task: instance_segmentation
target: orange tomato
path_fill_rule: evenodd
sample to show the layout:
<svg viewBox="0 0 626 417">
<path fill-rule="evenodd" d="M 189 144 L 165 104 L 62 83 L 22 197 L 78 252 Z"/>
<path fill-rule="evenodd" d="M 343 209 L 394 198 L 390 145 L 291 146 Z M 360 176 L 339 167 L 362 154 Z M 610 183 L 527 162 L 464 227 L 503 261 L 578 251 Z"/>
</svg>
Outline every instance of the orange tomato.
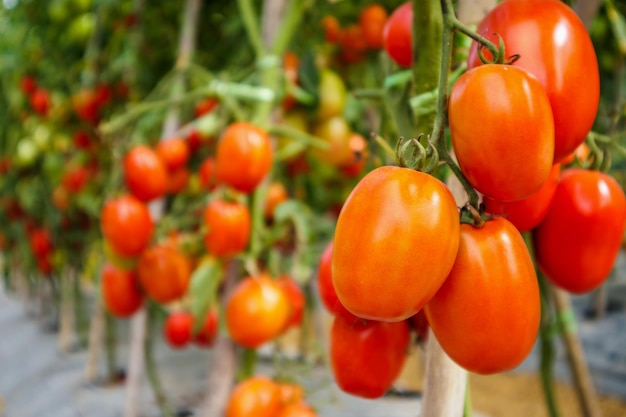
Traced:
<svg viewBox="0 0 626 417">
<path fill-rule="evenodd" d="M 236 255 L 245 250 L 249 240 L 251 224 L 250 214 L 246 205 L 236 202 L 231 202 L 220 199 L 215 199 L 208 204 L 204 212 L 204 223 L 207 229 L 204 239 L 204 244 L 207 251 L 212 254 L 219 257 L 228 257 Z"/>
<path fill-rule="evenodd" d="M 302 388 L 300 385 L 293 383 L 278 383 L 278 385 L 280 392 L 281 401 L 284 406 L 292 404 L 298 404 L 302 402 L 304 397 L 304 393 Z"/>
<path fill-rule="evenodd" d="M 324 17 L 321 21 L 321 26 L 323 27 L 325 34 L 325 38 L 327 42 L 331 43 L 335 43 L 339 41 L 341 29 L 340 24 L 336 17 L 328 15 Z"/>
<path fill-rule="evenodd" d="M 363 8 L 359 16 L 359 25 L 365 41 L 368 48 L 375 49 L 381 49 L 383 46 L 383 31 L 388 17 L 385 9 L 380 4 L 371 4 Z"/>
<path fill-rule="evenodd" d="M 327 245 L 323 252 L 318 265 L 317 281 L 320 298 L 328 311 L 334 314 L 341 314 L 353 316 L 343 305 L 337 296 L 332 280 L 332 263 L 333 241 L 330 241 Z"/>
<path fill-rule="evenodd" d="M 256 348 L 274 338 L 282 332 L 289 318 L 290 309 L 287 295 L 277 283 L 266 275 L 248 277 L 240 281 L 229 297 L 226 303 L 226 323 L 232 339 L 239 345 L 250 348 Z"/>
<path fill-rule="evenodd" d="M 170 313 L 165 321 L 163 330 L 165 339 L 172 348 L 181 349 L 188 345 L 191 340 L 194 317 L 191 313 L 184 311 Z"/>
<path fill-rule="evenodd" d="M 114 266 L 107 264 L 102 269 L 101 287 L 104 304 L 108 312 L 115 317 L 124 318 L 132 316 L 143 304 L 143 295 L 139 287 L 136 276 L 133 271 L 128 271 L 116 268 Z"/>
<path fill-rule="evenodd" d="M 213 157 L 207 157 L 202 163 L 199 169 L 199 176 L 201 185 L 204 190 L 211 191 L 216 188 L 217 182 L 215 176 L 215 162 Z"/>
<path fill-rule="evenodd" d="M 264 214 L 265 218 L 269 219 L 273 218 L 273 214 L 276 207 L 280 204 L 285 201 L 289 198 L 287 191 L 283 183 L 278 181 L 274 181 L 269 184 L 267 190 L 266 199 L 264 207 Z"/>
<path fill-rule="evenodd" d="M 157 145 L 155 151 L 165 166 L 167 170 L 174 171 L 185 166 L 189 158 L 189 149 L 185 140 L 176 137 L 160 141 Z"/>
<path fill-rule="evenodd" d="M 161 303 L 168 303 L 183 296 L 187 290 L 189 284 L 191 273 L 190 261 L 179 251 L 170 245 L 155 245 L 145 250 L 140 257 L 137 266 L 137 273 L 140 285 L 149 297 L 155 301 Z"/>
<path fill-rule="evenodd" d="M 291 404 L 284 407 L 280 412 L 277 417 L 317 417 L 317 415 L 313 409 L 307 405 L 301 403 L 299 404 Z"/>
<path fill-rule="evenodd" d="M 183 191 L 187 186 L 189 182 L 190 177 L 190 173 L 188 169 L 184 166 L 169 172 L 167 190 L 168 194 L 177 194 Z"/>
<path fill-rule="evenodd" d="M 305 306 L 305 297 L 303 292 L 299 285 L 289 276 L 282 276 L 276 279 L 276 283 L 281 287 L 287 297 L 290 308 L 289 311 L 289 315 L 285 325 L 285 329 L 292 327 L 296 327 L 301 325 L 303 318 Z"/>
<path fill-rule="evenodd" d="M 239 383 L 232 392 L 228 401 L 226 412 L 226 417 L 276 417 L 281 408 L 280 391 L 277 385 L 271 380 L 263 376 L 255 376 Z"/>
</svg>

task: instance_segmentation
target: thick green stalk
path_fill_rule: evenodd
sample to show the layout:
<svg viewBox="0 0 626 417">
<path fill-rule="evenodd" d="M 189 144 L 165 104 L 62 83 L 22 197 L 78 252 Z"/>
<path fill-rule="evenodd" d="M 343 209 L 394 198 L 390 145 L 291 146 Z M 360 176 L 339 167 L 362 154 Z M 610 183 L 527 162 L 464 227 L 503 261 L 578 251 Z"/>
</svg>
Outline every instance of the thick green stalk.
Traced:
<svg viewBox="0 0 626 417">
<path fill-rule="evenodd" d="M 250 42 L 258 58 L 262 56 L 264 52 L 261 36 L 256 14 L 254 8 L 252 0 L 237 0 L 238 7 Z"/>
</svg>

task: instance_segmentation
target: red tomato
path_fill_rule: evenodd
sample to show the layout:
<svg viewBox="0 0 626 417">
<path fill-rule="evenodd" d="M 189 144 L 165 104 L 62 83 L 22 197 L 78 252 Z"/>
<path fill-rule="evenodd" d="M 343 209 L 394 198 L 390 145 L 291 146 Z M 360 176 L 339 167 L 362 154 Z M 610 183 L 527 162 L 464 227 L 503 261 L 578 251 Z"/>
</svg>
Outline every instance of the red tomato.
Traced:
<svg viewBox="0 0 626 417">
<path fill-rule="evenodd" d="M 178 312 L 173 312 L 169 314 L 164 324 L 164 337 L 170 346 L 176 349 L 181 349 L 188 345 L 191 340 L 193 324 L 194 320 L 193 315 L 188 312 L 182 311 Z"/>
<path fill-rule="evenodd" d="M 336 17 L 332 16 L 326 16 L 322 19 L 321 24 L 325 33 L 325 38 L 327 42 L 331 43 L 335 43 L 339 41 L 341 29 L 340 24 Z"/>
<path fill-rule="evenodd" d="M 427 339 L 430 327 L 424 310 L 420 310 L 418 313 L 409 318 L 410 324 L 417 335 L 419 341 L 423 341 Z"/>
<path fill-rule="evenodd" d="M 83 88 L 73 95 L 71 100 L 74 110 L 79 118 L 86 123 L 94 125 L 98 124 L 100 117 L 100 99 L 97 91 L 91 88 Z"/>
<path fill-rule="evenodd" d="M 152 237 L 154 225 L 147 206 L 134 197 L 129 195 L 125 195 L 106 202 L 101 213 L 101 227 L 103 235 L 117 254 L 124 256 L 137 256 L 146 248 Z"/>
<path fill-rule="evenodd" d="M 246 205 L 236 202 L 231 202 L 220 199 L 215 199 L 208 204 L 204 212 L 204 221 L 207 231 L 204 237 L 204 242 L 206 250 L 213 255 L 220 257 L 227 257 L 234 256 L 245 250 L 248 244 L 250 234 L 251 224 L 250 214 Z"/>
<path fill-rule="evenodd" d="M 218 317 L 217 308 L 210 308 L 206 315 L 205 319 L 201 328 L 198 332 L 194 337 L 194 342 L 198 345 L 204 347 L 210 347 L 214 342 L 217 335 L 218 329 Z"/>
<path fill-rule="evenodd" d="M 61 183 L 65 189 L 75 194 L 79 193 L 87 184 L 92 173 L 86 167 L 80 166 L 68 169 L 64 174 Z"/>
<path fill-rule="evenodd" d="M 85 131 L 79 130 L 74 133 L 72 138 L 74 146 L 80 149 L 88 150 L 92 148 L 93 144 L 93 140 Z"/>
<path fill-rule="evenodd" d="M 332 259 L 332 280 L 339 300 L 351 313 L 366 319 L 385 321 L 397 321 L 404 320 L 421 310 L 443 283 L 453 265 L 458 248 L 459 236 L 459 215 L 454 198 L 445 185 L 432 176 L 406 168 L 384 166 L 371 171 L 356 186 L 344 204 L 337 222 Z"/>
<path fill-rule="evenodd" d="M 217 185 L 215 174 L 215 160 L 211 157 L 207 157 L 202 163 L 199 169 L 199 175 L 200 181 L 202 188 L 208 191 L 212 191 Z"/>
<path fill-rule="evenodd" d="M 555 190 L 559 181 L 560 173 L 560 164 L 554 164 L 548 178 L 538 191 L 523 199 L 510 202 L 503 202 L 484 196 L 483 201 L 485 204 L 485 211 L 491 214 L 504 216 L 521 232 L 532 230 L 540 223 L 546 215 L 550 207 Z"/>
<path fill-rule="evenodd" d="M 469 371 L 481 374 L 490 374 L 509 370 L 519 365 L 531 351 L 539 329 L 541 312 L 539 288 L 533 262 L 519 231 L 503 217 L 487 221 L 481 229 L 465 224 L 461 224 L 461 243 L 453 269 L 441 288 L 425 308 L 429 324 L 445 352 L 458 364 Z"/>
<path fill-rule="evenodd" d="M 410 67 L 413 61 L 412 46 L 412 36 L 413 14 L 412 3 L 409 1 L 398 7 L 390 16 L 386 23 L 383 33 L 383 41 L 385 50 L 392 59 L 401 66 L 406 67 Z"/>
<path fill-rule="evenodd" d="M 513 65 L 525 68 L 537 78 L 546 91 L 552 108 L 555 128 L 555 143 L 554 162 L 559 161 L 573 151 L 584 139 L 591 128 L 596 116 L 599 100 L 599 71 L 596 55 L 590 38 L 586 28 L 574 11 L 561 1 L 555 0 L 505 0 L 493 9 L 478 26 L 477 31 L 497 43 L 497 33 L 505 42 L 507 55 L 520 54 L 520 59 Z M 468 58 L 469 68 L 481 65 L 477 52 L 477 45 L 473 44 Z M 488 97 L 498 97 L 496 93 L 490 92 Z M 481 114 L 477 109 L 475 115 Z"/>
<path fill-rule="evenodd" d="M 359 25 L 368 48 L 375 49 L 381 49 L 384 43 L 383 38 L 383 33 L 387 19 L 387 12 L 380 4 L 370 4 L 363 8 L 359 16 Z"/>
<path fill-rule="evenodd" d="M 297 55 L 293 52 L 287 51 L 283 56 L 283 70 L 286 81 L 288 85 L 297 85 L 298 81 L 298 77 L 299 59 Z M 283 101 L 283 107 L 288 110 L 292 108 L 296 105 L 296 99 L 291 95 L 287 94 Z"/>
<path fill-rule="evenodd" d="M 123 162 L 124 175 L 127 186 L 133 195 L 142 201 L 146 202 L 163 196 L 167 190 L 168 178 L 167 171 L 163 163 L 155 151 L 144 145 L 139 145 L 132 148 L 126 155 Z"/>
<path fill-rule="evenodd" d="M 368 154 L 367 143 L 366 139 L 361 135 L 357 133 L 352 133 L 350 137 L 350 146 L 353 156 L 352 160 L 340 167 L 341 171 L 349 178 L 357 178 L 364 170 Z"/>
<path fill-rule="evenodd" d="M 244 278 L 232 292 L 226 302 L 226 323 L 232 339 L 239 345 L 250 348 L 256 348 L 276 337 L 284 330 L 290 314 L 289 301 L 286 294 L 276 282 L 266 275 Z"/>
<path fill-rule="evenodd" d="M 20 88 L 23 93 L 27 95 L 30 95 L 36 90 L 37 86 L 37 82 L 35 78 L 35 77 L 28 75 L 24 75 L 20 80 Z"/>
<path fill-rule="evenodd" d="M 189 285 L 191 273 L 191 265 L 189 260 L 176 248 L 171 245 L 164 244 L 153 246 L 145 250 L 140 257 L 137 266 L 137 274 L 140 285 L 150 298 L 159 303 L 167 303 L 175 300 L 183 296 L 186 292 Z"/>
<path fill-rule="evenodd" d="M 47 229 L 43 228 L 33 230 L 30 234 L 30 244 L 31 250 L 35 256 L 39 257 L 43 257 L 47 255 L 52 252 L 53 248 L 52 240 L 50 235 Z"/>
<path fill-rule="evenodd" d="M 276 279 L 276 282 L 284 292 L 288 300 L 289 308 L 289 314 L 285 325 L 285 329 L 292 327 L 299 327 L 302 323 L 305 306 L 306 303 L 304 293 L 300 286 L 289 276 L 282 276 Z"/>
<path fill-rule="evenodd" d="M 327 245 L 321 256 L 318 267 L 317 282 L 320 298 L 328 311 L 334 314 L 342 314 L 350 316 L 353 316 L 343 305 L 337 296 L 332 280 L 332 264 L 333 240 L 327 244 Z"/>
<path fill-rule="evenodd" d="M 554 124 L 548 98 L 541 84 L 524 69 L 503 65 L 483 65 L 470 70 L 460 77 L 451 90 L 449 105 L 449 121 L 452 144 L 461 169 L 471 184 L 480 192 L 492 198 L 502 201 L 510 201 L 522 199 L 537 191 L 547 179 L 553 164 L 554 142 Z"/>
<path fill-rule="evenodd" d="M 272 149 L 269 136 L 263 129 L 246 122 L 235 122 L 224 131 L 217 146 L 216 159 L 216 176 L 219 182 L 229 185 L 239 191 L 246 193 L 252 192 L 268 173 L 271 167 L 273 159 L 272 154 Z"/>
<path fill-rule="evenodd" d="M 365 58 L 365 55 L 368 45 L 360 26 L 356 24 L 351 24 L 344 29 L 341 33 L 339 41 L 341 48 L 340 58 L 347 63 L 355 63 L 361 61 Z"/>
<path fill-rule="evenodd" d="M 187 186 L 189 182 L 190 177 L 190 173 L 188 169 L 184 166 L 168 173 L 167 192 L 169 194 L 177 194 L 183 191 Z"/>
<path fill-rule="evenodd" d="M 219 103 L 219 99 L 209 97 L 204 99 L 197 102 L 195 106 L 194 111 L 196 118 L 198 118 L 211 112 L 216 108 Z"/>
<path fill-rule="evenodd" d="M 171 139 L 160 141 L 157 145 L 155 151 L 158 156 L 161 160 L 168 171 L 175 171 L 185 166 L 189 158 L 189 149 L 186 141 L 180 138 L 169 138 Z"/>
<path fill-rule="evenodd" d="M 275 417 L 281 411 L 281 404 L 280 391 L 278 385 L 269 379 L 263 376 L 255 376 L 237 384 L 232 392 L 228 401 L 226 412 L 226 417 Z"/>
<path fill-rule="evenodd" d="M 342 390 L 352 395 L 371 399 L 380 397 L 388 391 L 394 381 L 398 377 L 407 356 L 407 350 L 410 339 L 410 330 L 406 321 L 390 323 L 370 321 L 338 315 L 334 319 L 331 331 L 330 348 L 330 357 L 331 365 L 336 382 Z"/>
<path fill-rule="evenodd" d="M 37 113 L 42 116 L 46 116 L 50 108 L 50 98 L 49 94 L 47 90 L 41 88 L 37 88 L 30 96 L 30 105 L 33 110 Z"/>
<path fill-rule="evenodd" d="M 124 318 L 132 316 L 143 304 L 143 295 L 139 287 L 135 274 L 131 271 L 125 271 L 108 264 L 103 267 L 102 272 L 101 285 L 103 302 L 108 312 L 115 317 Z"/>
<path fill-rule="evenodd" d="M 626 200 L 623 190 L 613 178 L 601 172 L 576 169 L 564 170 L 556 190 L 548 214 L 535 231 L 534 238 L 537 263 L 549 279 L 558 286 L 574 293 L 584 293 L 594 289 L 603 283 L 610 273 L 622 243 L 626 219 Z"/>
</svg>

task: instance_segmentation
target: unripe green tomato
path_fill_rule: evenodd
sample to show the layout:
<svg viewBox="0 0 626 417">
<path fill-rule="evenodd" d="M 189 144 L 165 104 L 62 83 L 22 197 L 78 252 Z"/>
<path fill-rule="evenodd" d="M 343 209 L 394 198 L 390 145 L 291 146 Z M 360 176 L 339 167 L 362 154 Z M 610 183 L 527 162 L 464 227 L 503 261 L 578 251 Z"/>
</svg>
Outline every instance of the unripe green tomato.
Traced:
<svg viewBox="0 0 626 417">
<path fill-rule="evenodd" d="M 36 160 L 39 154 L 39 151 L 37 146 L 32 140 L 28 139 L 21 139 L 18 143 L 17 147 L 16 154 L 15 162 L 18 167 L 25 168 L 31 166 Z"/>
<path fill-rule="evenodd" d="M 51 140 L 51 132 L 49 127 L 40 123 L 35 129 L 33 133 L 33 141 L 37 147 L 41 151 L 45 151 L 49 149 Z"/>
<path fill-rule="evenodd" d="M 48 15 L 51 21 L 56 23 L 60 23 L 65 21 L 68 16 L 68 12 L 67 5 L 65 0 L 55 0 L 50 3 L 48 10 Z"/>
<path fill-rule="evenodd" d="M 346 101 L 346 87 L 343 81 L 339 75 L 331 70 L 327 69 L 320 70 L 319 95 L 319 103 L 317 115 L 320 119 L 324 120 L 332 117 L 342 115 Z"/>
<path fill-rule="evenodd" d="M 326 149 L 313 148 L 312 153 L 316 158 L 323 162 L 333 165 L 338 166 L 343 164 L 350 160 L 352 153 L 350 146 L 350 137 L 352 132 L 350 127 L 346 120 L 340 116 L 336 116 L 320 122 L 314 127 L 313 134 L 324 140 L 328 145 Z"/>
<path fill-rule="evenodd" d="M 71 22 L 67 31 L 67 35 L 69 40 L 73 42 L 80 43 L 85 43 L 89 38 L 93 32 L 95 28 L 95 15 L 92 13 L 85 13 L 75 18 L 72 22 Z"/>
</svg>

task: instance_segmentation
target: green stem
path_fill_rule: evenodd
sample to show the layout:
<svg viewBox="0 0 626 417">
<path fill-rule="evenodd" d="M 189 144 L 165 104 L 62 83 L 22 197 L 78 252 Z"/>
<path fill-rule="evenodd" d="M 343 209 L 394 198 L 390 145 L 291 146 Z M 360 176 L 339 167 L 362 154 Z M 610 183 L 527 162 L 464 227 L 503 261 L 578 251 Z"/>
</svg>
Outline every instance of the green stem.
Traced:
<svg viewBox="0 0 626 417">
<path fill-rule="evenodd" d="M 256 20 L 257 15 L 254 10 L 253 3 L 251 0 L 237 0 L 238 7 L 250 42 L 256 54 L 259 58 L 263 55 L 264 51 L 259 27 L 257 19 Z"/>
<path fill-rule="evenodd" d="M 107 312 L 105 315 L 105 340 L 106 358 L 108 374 L 108 380 L 112 381 L 116 378 L 117 372 L 117 326 L 116 319 Z"/>
<path fill-rule="evenodd" d="M 291 40 L 295 31 L 299 25 L 306 10 L 314 4 L 314 2 L 310 0 L 293 0 L 289 2 L 288 9 L 276 34 L 272 49 L 272 52 L 277 55 L 281 55 L 286 49 L 288 44 Z"/>
<path fill-rule="evenodd" d="M 147 331 L 144 343 L 144 353 L 146 372 L 148 379 L 157 403 L 163 417 L 173 417 L 173 413 L 169 405 L 164 391 L 162 386 L 153 352 L 154 328 L 156 324 L 155 317 L 155 308 L 151 303 L 147 307 L 147 319 L 146 327 Z"/>
<path fill-rule="evenodd" d="M 237 376 L 237 380 L 241 381 L 249 378 L 254 375 L 256 365 L 257 357 L 257 351 L 254 349 L 244 348 L 241 353 L 240 358 L 240 362 L 239 371 Z"/>
<path fill-rule="evenodd" d="M 468 373 L 467 377 L 467 381 L 465 395 L 464 408 L 463 413 L 463 417 L 472 417 L 471 395 L 470 394 L 470 377 Z"/>
<path fill-rule="evenodd" d="M 437 149 L 439 153 L 439 157 L 446 163 L 453 173 L 461 183 L 468 196 L 470 204 L 474 207 L 478 207 L 478 203 L 480 199 L 479 195 L 472 185 L 469 182 L 459 167 L 456 163 L 452 158 L 448 152 L 444 140 L 437 144 Z"/>
</svg>

